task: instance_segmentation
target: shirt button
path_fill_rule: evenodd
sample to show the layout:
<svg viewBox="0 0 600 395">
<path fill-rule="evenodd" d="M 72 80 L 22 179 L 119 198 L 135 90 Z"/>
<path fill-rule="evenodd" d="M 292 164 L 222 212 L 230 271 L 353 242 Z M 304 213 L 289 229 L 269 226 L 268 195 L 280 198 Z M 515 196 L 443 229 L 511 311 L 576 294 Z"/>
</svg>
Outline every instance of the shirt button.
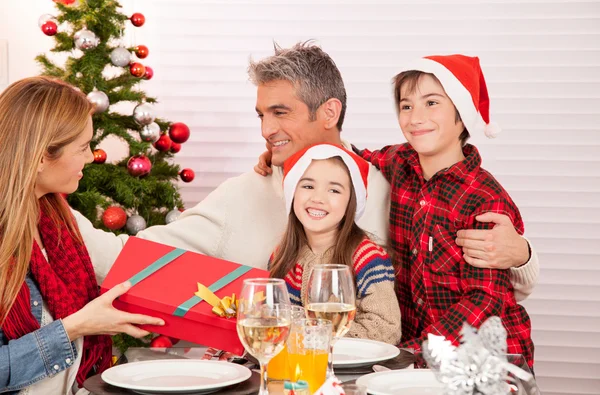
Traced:
<svg viewBox="0 0 600 395">
<path fill-rule="evenodd" d="M 68 364 L 71 364 L 71 360 L 72 359 L 68 358 L 64 361 Z"/>
<path fill-rule="evenodd" d="M 419 202 L 421 206 L 424 206 L 428 203 L 424 200 L 422 200 Z"/>
<path fill-rule="evenodd" d="M 412 254 L 416 256 L 418 253 L 418 251 L 415 247 L 412 251 Z"/>
<path fill-rule="evenodd" d="M 38 306 L 39 302 L 38 304 L 38 301 L 34 301 L 33 304 L 34 306 Z"/>
<path fill-rule="evenodd" d="M 418 304 L 421 305 L 423 304 L 423 300 L 420 298 L 418 298 L 417 301 Z"/>
<path fill-rule="evenodd" d="M 54 370 L 59 370 L 60 366 L 59 368 L 59 364 L 58 366 L 57 364 L 53 366 Z"/>
</svg>

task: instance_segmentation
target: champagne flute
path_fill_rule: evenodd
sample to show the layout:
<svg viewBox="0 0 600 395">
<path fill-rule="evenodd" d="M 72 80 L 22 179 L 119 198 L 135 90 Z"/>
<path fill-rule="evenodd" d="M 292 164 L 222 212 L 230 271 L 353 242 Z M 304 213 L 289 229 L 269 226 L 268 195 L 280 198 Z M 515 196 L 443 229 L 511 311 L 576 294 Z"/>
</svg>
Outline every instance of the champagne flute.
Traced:
<svg viewBox="0 0 600 395">
<path fill-rule="evenodd" d="M 247 351 L 259 361 L 261 374 L 261 383 L 259 395 L 268 395 L 266 370 L 268 362 L 282 350 L 289 335 L 291 323 L 291 307 L 285 282 L 281 279 L 258 278 L 244 280 L 243 287 L 240 295 L 237 316 L 237 330 L 239 338 Z"/>
<path fill-rule="evenodd" d="M 333 347 L 336 341 L 348 332 L 356 314 L 355 300 L 356 294 L 353 276 L 349 267 L 345 265 L 333 264 L 326 264 L 324 265 L 316 265 L 312 270 L 309 279 L 306 306 L 307 317 L 325 319 L 332 322 L 333 337 L 330 344 L 327 373 L 327 378 L 333 377 Z"/>
</svg>

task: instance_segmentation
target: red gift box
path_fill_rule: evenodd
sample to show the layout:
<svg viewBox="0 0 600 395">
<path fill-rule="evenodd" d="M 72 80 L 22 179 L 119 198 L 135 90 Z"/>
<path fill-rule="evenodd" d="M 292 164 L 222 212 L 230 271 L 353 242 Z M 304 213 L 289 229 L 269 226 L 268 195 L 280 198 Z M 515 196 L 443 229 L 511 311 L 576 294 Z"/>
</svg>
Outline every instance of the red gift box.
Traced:
<svg viewBox="0 0 600 395">
<path fill-rule="evenodd" d="M 134 284 L 128 292 L 114 301 L 114 306 L 118 309 L 132 313 L 143 314 L 164 319 L 165 326 L 140 325 L 140 327 L 148 331 L 221 349 L 241 356 L 245 350 L 238 337 L 236 327 L 236 319 L 219 317 L 212 312 L 212 306 L 205 301 L 199 302 L 182 315 L 181 310 L 176 310 L 185 302 L 195 298 L 199 283 L 208 287 L 218 282 L 225 283 L 233 274 L 249 270 L 213 293 L 220 298 L 234 294 L 238 297 L 242 288 L 244 279 L 270 277 L 267 271 L 248 267 L 238 264 L 134 237 L 130 237 L 101 286 L 102 293 L 119 284 L 132 278 Z M 178 255 L 182 254 L 135 284 L 145 269 L 166 256 Z"/>
</svg>

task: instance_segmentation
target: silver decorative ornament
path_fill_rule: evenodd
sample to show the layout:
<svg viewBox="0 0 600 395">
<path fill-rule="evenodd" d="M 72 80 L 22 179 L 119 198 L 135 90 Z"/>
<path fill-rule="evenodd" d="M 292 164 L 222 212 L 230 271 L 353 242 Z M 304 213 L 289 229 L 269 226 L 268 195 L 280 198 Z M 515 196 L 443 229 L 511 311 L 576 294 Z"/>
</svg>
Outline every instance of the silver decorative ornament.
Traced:
<svg viewBox="0 0 600 395">
<path fill-rule="evenodd" d="M 56 19 L 53 15 L 49 14 L 44 14 L 40 16 L 38 20 L 38 26 L 41 27 L 47 22 L 50 21 L 52 21 L 58 25 L 58 23 Z"/>
<path fill-rule="evenodd" d="M 155 142 L 159 139 L 161 131 L 159 125 L 154 122 L 153 122 L 148 125 L 144 126 L 140 132 L 140 137 L 142 141 L 154 143 Z"/>
<path fill-rule="evenodd" d="M 177 220 L 181 214 L 181 212 L 177 209 L 173 209 L 167 213 L 165 220 L 166 224 L 169 224 Z"/>
<path fill-rule="evenodd" d="M 112 64 L 119 67 L 124 67 L 130 64 L 131 58 L 131 53 L 127 49 L 122 47 L 119 47 L 112 50 L 110 56 Z"/>
<path fill-rule="evenodd" d="M 146 223 L 145 219 L 141 216 L 136 214 L 137 215 L 133 215 L 127 219 L 126 226 L 127 232 L 132 235 L 136 235 L 139 231 L 146 229 Z"/>
<path fill-rule="evenodd" d="M 430 333 L 427 340 L 423 342 L 422 347 L 423 356 L 436 377 L 442 384 L 444 388 L 443 395 L 473 395 L 478 394 L 489 395 L 510 394 L 508 382 L 518 383 L 517 378 L 523 382 L 528 382 L 534 378 L 531 374 L 508 362 L 506 354 L 507 348 L 507 334 L 499 317 L 494 316 L 487 319 L 478 330 L 465 323 L 461 331 L 460 345 L 456 347 L 442 336 L 437 336 Z"/>
<path fill-rule="evenodd" d="M 81 50 L 86 50 L 94 48 L 99 44 L 99 40 L 93 32 L 86 29 L 82 29 L 74 34 L 75 47 Z"/>
<path fill-rule="evenodd" d="M 147 103 L 143 103 L 138 105 L 134 108 L 133 115 L 134 118 L 137 123 L 144 126 L 152 123 L 155 119 L 154 110 L 152 106 Z"/>
<path fill-rule="evenodd" d="M 77 77 L 75 78 L 82 78 L 83 76 L 84 75 L 80 72 L 77 72 L 75 76 Z"/>
<path fill-rule="evenodd" d="M 110 105 L 108 96 L 103 92 L 95 89 L 87 95 L 88 100 L 95 106 L 94 113 L 100 113 L 106 111 Z"/>
</svg>

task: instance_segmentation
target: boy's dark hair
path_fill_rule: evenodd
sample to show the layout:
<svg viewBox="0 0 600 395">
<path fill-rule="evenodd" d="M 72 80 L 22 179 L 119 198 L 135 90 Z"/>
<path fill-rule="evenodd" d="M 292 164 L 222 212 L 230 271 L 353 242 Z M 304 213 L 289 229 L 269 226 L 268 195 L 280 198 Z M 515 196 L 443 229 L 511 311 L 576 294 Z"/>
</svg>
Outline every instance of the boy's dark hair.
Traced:
<svg viewBox="0 0 600 395">
<path fill-rule="evenodd" d="M 410 70 L 398 74 L 393 78 L 394 90 L 394 96 L 396 108 L 396 112 L 400 110 L 399 106 L 401 99 L 401 90 L 402 86 L 406 86 L 408 95 L 412 93 L 416 90 L 420 78 L 425 75 L 429 75 L 443 87 L 438 78 L 433 74 L 415 70 Z M 461 145 L 465 145 L 470 136 L 466 126 L 459 137 Z M 460 114 L 454 105 L 455 113 L 455 123 L 462 121 Z"/>
</svg>

